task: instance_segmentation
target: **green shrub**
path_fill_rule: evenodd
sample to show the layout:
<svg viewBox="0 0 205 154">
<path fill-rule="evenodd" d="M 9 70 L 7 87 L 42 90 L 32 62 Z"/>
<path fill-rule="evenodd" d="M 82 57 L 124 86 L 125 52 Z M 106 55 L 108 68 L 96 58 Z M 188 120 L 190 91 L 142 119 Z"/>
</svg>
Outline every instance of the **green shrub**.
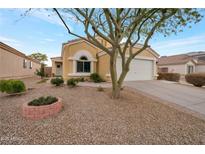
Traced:
<svg viewBox="0 0 205 154">
<path fill-rule="evenodd" d="M 1 80 L 0 83 L 0 90 L 1 92 L 5 92 L 9 94 L 16 93 L 24 92 L 26 90 L 25 83 L 24 85 L 23 81 L 17 80 Z"/>
<path fill-rule="evenodd" d="M 79 78 L 75 79 L 79 81 L 77 82 L 84 82 L 85 80 L 83 77 L 81 78 Z"/>
<path fill-rule="evenodd" d="M 1 92 L 5 92 L 7 84 L 7 80 L 0 80 L 0 90 Z"/>
<path fill-rule="evenodd" d="M 77 79 L 72 78 L 68 80 L 67 81 L 67 85 L 73 87 L 75 87 L 77 85 L 78 81 Z"/>
<path fill-rule="evenodd" d="M 40 97 L 37 99 L 35 99 L 28 103 L 29 106 L 37 106 L 48 105 L 53 103 L 57 101 L 58 99 L 56 97 L 48 96 L 46 97 Z"/>
<path fill-rule="evenodd" d="M 194 86 L 201 87 L 205 85 L 205 73 L 191 73 L 193 74 L 189 74 L 185 75 L 185 78 L 187 82 L 194 85 Z"/>
<path fill-rule="evenodd" d="M 100 77 L 98 73 L 93 73 L 90 75 L 90 79 L 94 82 L 97 83 L 104 82 L 104 80 Z"/>
<path fill-rule="evenodd" d="M 59 77 L 51 79 L 51 84 L 56 85 L 54 86 L 59 86 L 63 84 L 64 82 L 65 81 L 61 78 L 57 78 Z"/>
<path fill-rule="evenodd" d="M 165 80 L 178 82 L 180 78 L 180 74 L 178 73 L 158 73 L 158 75 L 157 79 L 160 80 Z"/>
</svg>

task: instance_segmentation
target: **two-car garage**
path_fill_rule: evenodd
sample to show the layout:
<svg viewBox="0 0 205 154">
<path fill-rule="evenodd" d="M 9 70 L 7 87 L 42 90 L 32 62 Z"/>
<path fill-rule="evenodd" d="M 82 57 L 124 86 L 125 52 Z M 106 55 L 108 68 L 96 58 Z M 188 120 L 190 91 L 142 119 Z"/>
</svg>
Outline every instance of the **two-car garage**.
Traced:
<svg viewBox="0 0 205 154">
<path fill-rule="evenodd" d="M 130 64 L 130 66 L 128 74 L 126 76 L 124 81 L 128 81 L 145 80 L 153 80 L 154 78 L 154 70 L 155 72 L 154 67 L 155 67 L 154 65 L 155 61 L 151 59 L 145 59 L 139 58 L 135 58 L 135 60 L 134 58 Z M 117 74 L 119 75 L 121 72 L 121 58 L 118 58 L 117 61 Z"/>
</svg>

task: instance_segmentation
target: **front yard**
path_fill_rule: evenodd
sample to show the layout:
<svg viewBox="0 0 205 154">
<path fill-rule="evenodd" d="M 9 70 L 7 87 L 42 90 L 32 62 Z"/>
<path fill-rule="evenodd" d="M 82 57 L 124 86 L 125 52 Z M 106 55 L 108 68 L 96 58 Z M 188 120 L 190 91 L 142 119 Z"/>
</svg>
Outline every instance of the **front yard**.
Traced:
<svg viewBox="0 0 205 154">
<path fill-rule="evenodd" d="M 126 88 L 122 92 L 122 99 L 118 100 L 114 100 L 110 99 L 110 88 L 101 93 L 95 88 L 82 87 L 70 88 L 66 86 L 62 87 L 54 87 L 48 83 L 35 84 L 39 80 L 29 78 L 31 79 L 23 79 L 28 87 L 34 87 L 27 94 L 19 96 L 7 96 L 1 93 L 0 94 L 0 144 L 204 144 L 205 136 L 205 122 L 192 116 L 169 107 L 159 102 L 154 101 Z M 27 120 L 21 116 L 21 105 L 26 102 L 28 102 L 35 98 L 49 95 L 56 96 L 62 98 L 64 106 L 63 110 L 55 116 L 42 120 Z"/>
</svg>

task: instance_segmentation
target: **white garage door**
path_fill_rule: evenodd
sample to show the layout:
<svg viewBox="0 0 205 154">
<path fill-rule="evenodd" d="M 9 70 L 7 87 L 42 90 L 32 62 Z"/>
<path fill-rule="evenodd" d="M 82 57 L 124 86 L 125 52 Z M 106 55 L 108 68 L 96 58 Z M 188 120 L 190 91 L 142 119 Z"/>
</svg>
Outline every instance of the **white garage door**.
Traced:
<svg viewBox="0 0 205 154">
<path fill-rule="evenodd" d="M 130 65 L 130 69 L 126 77 L 125 76 L 125 81 L 129 81 L 142 80 L 152 80 L 153 78 L 153 73 L 154 75 L 153 68 L 153 61 L 151 60 L 137 59 L 133 59 Z M 117 70 L 118 76 L 121 72 L 121 58 L 118 58 L 117 61 Z"/>
</svg>

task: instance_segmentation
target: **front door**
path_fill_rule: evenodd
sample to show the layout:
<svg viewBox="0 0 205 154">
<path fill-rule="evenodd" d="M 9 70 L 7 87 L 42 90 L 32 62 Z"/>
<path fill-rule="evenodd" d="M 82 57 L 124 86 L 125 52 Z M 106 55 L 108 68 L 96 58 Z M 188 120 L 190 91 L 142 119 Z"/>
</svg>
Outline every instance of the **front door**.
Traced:
<svg viewBox="0 0 205 154">
<path fill-rule="evenodd" d="M 193 66 L 192 65 L 188 65 L 187 68 L 187 72 L 188 74 L 193 73 Z"/>
<path fill-rule="evenodd" d="M 62 65 L 60 64 L 56 64 L 56 76 L 62 76 Z"/>
</svg>

